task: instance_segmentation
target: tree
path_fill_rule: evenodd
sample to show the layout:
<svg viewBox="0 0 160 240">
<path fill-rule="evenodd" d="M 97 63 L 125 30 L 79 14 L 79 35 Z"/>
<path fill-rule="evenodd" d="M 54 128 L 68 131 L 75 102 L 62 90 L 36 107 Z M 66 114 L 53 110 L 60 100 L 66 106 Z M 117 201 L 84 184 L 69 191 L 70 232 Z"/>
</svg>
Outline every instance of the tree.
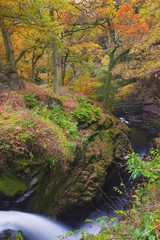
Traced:
<svg viewBox="0 0 160 240">
<path fill-rule="evenodd" d="M 148 31 L 148 26 L 145 22 L 140 20 L 140 15 L 136 13 L 131 4 L 127 4 L 125 3 L 120 6 L 117 8 L 114 4 L 115 8 L 115 12 L 114 16 L 109 16 L 111 15 L 106 16 L 106 22 L 104 23 L 99 22 L 99 26 L 101 27 L 101 33 L 99 37 L 99 41 L 101 41 L 101 44 L 106 51 L 107 51 L 109 58 L 108 67 L 106 70 L 106 77 L 104 81 L 103 94 L 103 99 L 104 105 L 107 109 L 109 106 L 109 100 L 110 90 L 112 78 L 112 71 L 115 66 L 120 59 L 126 54 L 128 54 L 131 47 L 136 42 L 134 41 L 139 41 L 144 34 Z M 105 36 L 106 42 L 102 41 Z"/>
<path fill-rule="evenodd" d="M 32 1 L 26 0 L 22 2 L 19 2 L 15 0 L 11 1 L 5 1 L 1 0 L 0 4 L 1 6 L 1 14 L 0 25 L 3 38 L 3 42 L 6 50 L 6 60 L 7 64 L 13 71 L 17 72 L 17 64 L 22 58 L 26 54 L 28 58 L 31 52 L 32 58 L 31 56 L 32 76 L 32 82 L 34 81 L 35 73 L 35 65 L 40 58 L 41 58 L 44 53 L 45 49 L 51 42 L 55 41 L 58 27 L 56 23 L 52 22 L 51 18 L 49 17 L 48 13 L 50 6 L 50 2 L 46 1 L 39 1 L 41 0 Z M 28 64 L 28 59 L 22 62 Z M 13 47 L 17 45 L 17 41 L 19 46 Z M 22 49 L 21 53 L 18 49 Z M 15 54 L 17 56 L 15 59 Z M 22 65 L 23 68 L 23 64 L 19 64 Z"/>
<path fill-rule="evenodd" d="M 56 43 L 53 42 L 52 44 L 53 54 L 54 71 L 54 91 L 59 94 L 59 90 L 60 78 L 59 73 L 58 58 L 58 53 Z M 55 20 L 55 15 L 54 17 L 55 13 L 54 13 L 55 11 L 53 7 L 50 10 L 50 16 L 52 21 L 54 22 Z"/>
<path fill-rule="evenodd" d="M 6 55 L 6 60 L 9 68 L 13 69 L 11 70 L 17 72 L 16 65 L 19 60 L 23 57 L 26 51 L 26 50 L 21 51 L 15 60 L 13 49 L 11 40 L 11 36 L 15 30 L 17 24 L 21 15 L 20 5 L 17 4 L 17 1 L 3 1 L 1 0 L 0 5 L 1 8 L 0 13 L 1 17 L 0 20 L 1 34 L 2 32 L 3 42 L 5 47 Z"/>
</svg>

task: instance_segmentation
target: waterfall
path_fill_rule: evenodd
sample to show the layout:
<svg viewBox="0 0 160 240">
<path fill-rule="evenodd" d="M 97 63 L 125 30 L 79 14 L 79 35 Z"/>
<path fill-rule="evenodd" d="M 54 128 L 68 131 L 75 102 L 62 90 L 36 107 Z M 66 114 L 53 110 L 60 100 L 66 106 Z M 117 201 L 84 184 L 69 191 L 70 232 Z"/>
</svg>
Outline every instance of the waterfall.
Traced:
<svg viewBox="0 0 160 240">
<path fill-rule="evenodd" d="M 19 231 L 17 230 L 21 230 L 25 240 L 57 240 L 59 235 L 63 235 L 64 236 L 69 230 L 66 226 L 61 223 L 57 222 L 45 217 L 34 214 L 27 213 L 15 211 L 0 211 L 0 232 L 2 232 L 7 229 Z"/>
</svg>

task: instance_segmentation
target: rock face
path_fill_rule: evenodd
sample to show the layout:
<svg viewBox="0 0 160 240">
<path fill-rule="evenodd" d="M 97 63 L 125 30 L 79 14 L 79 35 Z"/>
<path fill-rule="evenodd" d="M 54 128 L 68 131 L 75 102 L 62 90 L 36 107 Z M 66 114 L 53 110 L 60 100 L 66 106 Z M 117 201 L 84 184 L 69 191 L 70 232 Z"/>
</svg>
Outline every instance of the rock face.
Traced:
<svg viewBox="0 0 160 240">
<path fill-rule="evenodd" d="M 7 74 L 0 72 L 0 93 L 4 92 L 15 91 L 20 89 L 24 87 L 23 81 L 19 78 L 17 73 L 11 73 Z"/>
<path fill-rule="evenodd" d="M 92 115 L 93 121 L 84 122 L 78 126 L 79 132 L 79 137 L 74 140 L 69 136 L 53 121 L 46 118 L 47 114 L 51 113 L 49 109 L 43 108 L 40 115 L 37 114 L 37 110 L 28 110 L 22 103 L 22 97 L 14 96 L 10 95 L 12 107 L 15 106 L 14 101 L 16 101 L 16 108 L 12 112 L 16 111 L 16 113 L 6 112 L 6 108 L 2 109 L 0 116 L 0 120 L 2 124 L 0 136 L 0 172 L 1 176 L 0 183 L 0 188 L 1 198 L 11 209 L 26 201 L 30 198 L 31 202 L 30 206 L 32 211 L 43 214 L 52 214 L 56 216 L 68 209 L 88 203 L 99 195 L 99 189 L 103 187 L 108 175 L 113 175 L 107 170 L 112 169 L 114 170 L 119 167 L 120 163 L 124 163 L 124 157 L 133 150 L 128 138 L 129 130 L 125 124 L 111 115 L 103 113 L 97 121 Z M 67 109 L 72 105 L 65 102 Z M 17 108 L 17 102 L 22 104 Z M 42 97 L 42 90 L 38 90 Z M 45 116 L 42 114 L 45 110 Z M 82 105 L 88 106 L 86 103 Z M 112 164 L 113 168 L 109 168 Z M 11 206 L 10 202 L 14 203 Z M 52 98 L 50 95 L 50 102 Z"/>
</svg>

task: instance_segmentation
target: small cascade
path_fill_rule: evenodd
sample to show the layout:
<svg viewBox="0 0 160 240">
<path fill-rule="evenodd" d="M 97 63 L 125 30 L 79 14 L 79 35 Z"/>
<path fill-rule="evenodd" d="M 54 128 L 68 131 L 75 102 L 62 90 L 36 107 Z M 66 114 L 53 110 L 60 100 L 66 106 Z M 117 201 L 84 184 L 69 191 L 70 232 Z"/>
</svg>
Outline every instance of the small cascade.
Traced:
<svg viewBox="0 0 160 240">
<path fill-rule="evenodd" d="M 75 234 L 71 235 L 69 234 L 68 237 L 65 237 L 66 233 L 69 233 L 70 230 L 71 232 L 71 228 L 57 221 L 41 216 L 35 214 L 27 213 L 16 211 L 0 211 L 0 233 L 8 229 L 10 230 L 17 231 L 21 231 L 25 240 L 57 240 L 60 238 L 57 236 L 62 236 L 61 240 L 62 239 L 69 240 L 78 240 L 82 238 L 81 231 L 83 231 L 96 235 L 101 230 L 101 226 L 100 223 L 84 223 L 80 226 L 79 231 L 76 231 Z M 98 216 L 99 217 L 103 215 L 104 213 L 99 214 L 94 212 L 90 217 L 96 220 Z"/>
<path fill-rule="evenodd" d="M 0 211 L 0 232 L 2 232 L 7 229 L 19 231 L 17 230 L 21 230 L 25 240 L 57 240 L 59 235 L 63 235 L 64 236 L 69 230 L 66 226 L 61 223 L 52 220 L 45 217 L 33 214 L 20 212 L 16 211 Z"/>
</svg>

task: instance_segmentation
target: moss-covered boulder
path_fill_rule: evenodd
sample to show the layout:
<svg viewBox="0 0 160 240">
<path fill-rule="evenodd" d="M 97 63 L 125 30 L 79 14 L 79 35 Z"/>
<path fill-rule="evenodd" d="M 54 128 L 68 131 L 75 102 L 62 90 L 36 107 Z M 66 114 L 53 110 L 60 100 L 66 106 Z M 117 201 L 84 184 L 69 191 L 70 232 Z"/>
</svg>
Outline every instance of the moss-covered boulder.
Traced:
<svg viewBox="0 0 160 240">
<path fill-rule="evenodd" d="M 13 199 L 18 202 L 24 196 L 28 196 L 31 191 L 32 195 L 32 202 L 31 207 L 34 212 L 57 215 L 67 209 L 90 202 L 94 198 L 98 195 L 99 188 L 102 188 L 108 175 L 109 166 L 114 164 L 114 169 L 117 169 L 116 162 L 124 161 L 124 156 L 131 152 L 132 148 L 128 137 L 129 129 L 120 121 L 108 113 L 103 113 L 101 108 L 94 103 L 89 102 L 85 99 L 69 95 L 60 97 L 55 95 L 49 88 L 43 89 L 39 87 L 27 85 L 25 90 L 15 93 L 5 94 L 1 95 L 2 103 L 0 114 L 1 131 L 0 135 L 0 193 L 5 197 Z"/>
<path fill-rule="evenodd" d="M 88 203 L 99 194 L 99 189 L 103 188 L 110 165 L 114 163 L 114 168 L 113 172 L 115 172 L 118 167 L 119 162 L 124 160 L 124 156 L 125 156 L 132 151 L 132 148 L 129 140 L 126 134 L 127 128 L 118 129 L 115 124 L 121 124 L 119 120 L 112 119 L 115 125 L 110 128 L 106 130 L 92 131 L 88 137 L 77 144 L 74 153 L 75 155 L 73 161 L 70 161 L 67 169 L 65 164 L 62 169 L 57 163 L 56 168 L 51 169 L 45 173 L 43 177 L 35 195 L 35 201 L 34 210 L 42 214 L 45 209 L 45 213 L 59 214 L 65 210 Z M 103 127 L 105 130 L 105 125 Z M 108 174 L 111 176 L 111 173 Z"/>
<path fill-rule="evenodd" d="M 23 236 L 21 232 L 22 231 L 11 230 L 7 229 L 9 230 L 5 230 L 1 233 L 0 234 L 0 239 L 2 240 L 6 240 L 10 239 L 11 240 L 24 240 Z"/>
</svg>

